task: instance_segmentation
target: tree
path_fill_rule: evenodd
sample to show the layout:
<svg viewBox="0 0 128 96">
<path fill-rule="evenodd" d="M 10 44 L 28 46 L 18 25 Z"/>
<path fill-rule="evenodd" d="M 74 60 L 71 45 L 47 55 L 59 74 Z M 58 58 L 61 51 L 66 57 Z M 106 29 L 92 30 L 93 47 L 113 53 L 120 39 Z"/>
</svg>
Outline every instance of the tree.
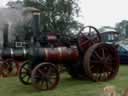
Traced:
<svg viewBox="0 0 128 96">
<path fill-rule="evenodd" d="M 17 32 L 13 34 L 16 36 L 16 41 L 30 41 L 31 39 L 32 31 L 30 25 L 31 27 L 30 23 L 29 25 L 27 21 L 26 24 L 22 23 L 17 24 L 17 26 L 15 26 L 15 31 Z"/>
<path fill-rule="evenodd" d="M 79 23 L 79 22 L 74 19 L 75 16 L 79 16 L 79 7 L 77 3 L 78 0 L 35 0 L 37 1 L 33 0 L 24 0 L 24 6 L 34 7 L 39 9 L 41 12 L 41 32 L 57 32 L 63 35 L 64 33 L 64 35 L 68 35 L 73 33 L 73 31 L 78 31 L 78 29 L 83 25 Z"/>
<path fill-rule="evenodd" d="M 120 32 L 121 36 L 124 37 L 128 37 L 128 21 L 126 20 L 122 20 L 122 21 L 116 24 L 116 26 L 115 26 L 117 31 Z"/>
<path fill-rule="evenodd" d="M 22 8 L 23 4 L 23 2 L 19 0 L 15 1 L 9 1 L 6 5 L 10 8 Z"/>
</svg>

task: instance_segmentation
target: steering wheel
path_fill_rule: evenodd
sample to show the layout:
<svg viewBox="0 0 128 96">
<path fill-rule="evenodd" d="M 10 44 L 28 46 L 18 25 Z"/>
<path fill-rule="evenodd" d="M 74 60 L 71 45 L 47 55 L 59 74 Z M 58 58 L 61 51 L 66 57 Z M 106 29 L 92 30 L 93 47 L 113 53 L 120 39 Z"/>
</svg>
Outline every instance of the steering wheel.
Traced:
<svg viewBox="0 0 128 96">
<path fill-rule="evenodd" d="M 92 26 L 86 26 L 82 28 L 81 29 L 78 33 L 77 36 L 78 36 L 77 39 L 78 45 L 77 45 L 79 50 L 81 53 L 85 51 L 86 49 L 87 51 L 87 47 L 88 48 L 92 45 L 96 43 L 101 42 L 101 39 L 100 32 L 98 31 L 99 30 Z"/>
</svg>

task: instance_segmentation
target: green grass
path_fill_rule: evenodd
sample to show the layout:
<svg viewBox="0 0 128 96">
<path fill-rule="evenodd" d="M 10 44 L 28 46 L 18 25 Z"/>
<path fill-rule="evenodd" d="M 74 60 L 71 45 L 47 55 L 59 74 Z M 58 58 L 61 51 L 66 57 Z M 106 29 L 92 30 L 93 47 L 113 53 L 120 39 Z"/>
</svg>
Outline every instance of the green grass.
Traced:
<svg viewBox="0 0 128 96">
<path fill-rule="evenodd" d="M 14 78 L 10 78 L 0 79 L 0 96 L 99 96 L 99 94 L 103 87 L 107 86 L 108 85 L 112 85 L 116 86 L 117 90 L 120 92 L 125 89 L 128 88 L 128 66 L 123 66 L 125 65 L 121 66 L 117 77 L 113 80 L 108 82 L 99 82 L 97 83 L 89 81 L 85 81 L 75 80 L 71 79 L 69 75 L 65 74 L 61 75 L 61 79 L 60 83 L 57 88 L 51 91 L 42 92 L 38 92 L 31 86 L 26 86 L 20 83 L 16 77 Z"/>
</svg>

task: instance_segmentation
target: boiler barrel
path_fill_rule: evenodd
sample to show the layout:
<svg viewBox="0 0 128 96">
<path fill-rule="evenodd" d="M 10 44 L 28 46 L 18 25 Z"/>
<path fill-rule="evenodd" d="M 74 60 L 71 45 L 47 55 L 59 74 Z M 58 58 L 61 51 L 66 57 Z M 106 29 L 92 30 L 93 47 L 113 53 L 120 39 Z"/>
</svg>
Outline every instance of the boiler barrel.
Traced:
<svg viewBox="0 0 128 96">
<path fill-rule="evenodd" d="M 45 57 L 44 61 L 47 61 L 59 63 L 63 63 L 70 62 L 71 61 L 72 63 L 72 61 L 75 62 L 79 59 L 79 54 L 77 49 L 75 48 L 69 48 L 63 47 L 59 47 L 57 48 L 45 48 L 41 49 L 43 50 L 44 57 Z"/>
<path fill-rule="evenodd" d="M 1 49 L 0 52 L 1 57 L 6 58 L 12 58 L 17 60 L 32 59 L 32 57 L 36 57 L 37 59 L 41 59 L 42 62 L 48 62 L 63 63 L 72 61 L 74 62 L 78 61 L 79 57 L 79 53 L 77 49 L 78 48 L 72 48 L 62 47 L 58 47 L 56 48 L 36 48 L 35 47 L 36 51 L 33 51 L 31 48 L 29 49 L 22 48 L 18 49 L 9 48 Z"/>
</svg>

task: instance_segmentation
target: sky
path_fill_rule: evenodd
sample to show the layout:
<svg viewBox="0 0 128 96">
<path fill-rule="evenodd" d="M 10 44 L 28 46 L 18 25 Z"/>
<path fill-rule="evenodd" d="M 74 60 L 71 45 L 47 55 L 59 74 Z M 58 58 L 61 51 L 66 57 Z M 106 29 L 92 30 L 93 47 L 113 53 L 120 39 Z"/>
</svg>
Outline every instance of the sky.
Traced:
<svg viewBox="0 0 128 96">
<path fill-rule="evenodd" d="M 128 0 L 80 0 L 80 3 L 79 4 L 81 8 L 81 15 L 82 15 L 80 19 L 79 17 L 79 21 L 85 24 L 86 25 L 92 25 L 99 28 L 99 27 L 104 26 L 114 26 L 117 22 L 121 22 L 120 21 L 125 19 L 128 20 L 128 11 L 127 13 L 128 5 Z M 11 1 L 9 0 L 1 0 L 0 7 L 6 6 L 4 5 L 9 1 Z M 10 0 L 12 1 L 14 1 L 14 0 Z"/>
<path fill-rule="evenodd" d="M 4 7 L 8 1 L 11 1 L 9 0 L 0 0 L 0 7 Z"/>
<path fill-rule="evenodd" d="M 80 21 L 81 21 L 86 25 L 92 25 L 97 27 L 106 26 L 115 26 L 116 23 L 121 21 L 122 20 L 126 20 L 124 19 L 128 20 L 128 0 L 81 0 L 81 1 L 80 5 L 82 9 L 82 13 L 83 17 Z"/>
</svg>

